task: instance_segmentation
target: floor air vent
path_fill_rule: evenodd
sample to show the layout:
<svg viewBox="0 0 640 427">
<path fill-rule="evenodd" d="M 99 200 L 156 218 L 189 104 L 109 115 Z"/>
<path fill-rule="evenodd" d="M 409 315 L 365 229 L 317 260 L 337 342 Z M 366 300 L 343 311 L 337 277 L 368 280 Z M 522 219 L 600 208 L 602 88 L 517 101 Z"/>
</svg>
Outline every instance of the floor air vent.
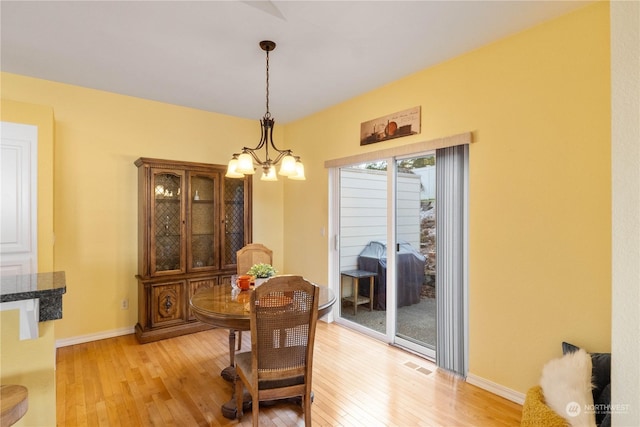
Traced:
<svg viewBox="0 0 640 427">
<path fill-rule="evenodd" d="M 404 365 L 425 375 L 428 375 L 432 373 L 432 371 L 424 367 L 409 361 L 404 363 Z"/>
</svg>

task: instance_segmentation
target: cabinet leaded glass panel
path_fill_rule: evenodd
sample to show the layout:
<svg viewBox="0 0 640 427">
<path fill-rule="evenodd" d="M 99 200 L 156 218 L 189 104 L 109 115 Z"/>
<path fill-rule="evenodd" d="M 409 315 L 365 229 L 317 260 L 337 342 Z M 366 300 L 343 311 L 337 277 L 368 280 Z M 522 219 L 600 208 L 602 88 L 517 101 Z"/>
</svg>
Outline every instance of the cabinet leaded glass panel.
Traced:
<svg viewBox="0 0 640 427">
<path fill-rule="evenodd" d="M 245 242 L 244 233 L 244 180 L 225 178 L 224 182 L 225 222 L 225 231 L 224 264 L 236 264 L 236 252 L 242 248 Z"/>
<path fill-rule="evenodd" d="M 192 175 L 190 185 L 191 209 L 191 247 L 190 268 L 195 269 L 206 267 L 216 267 L 218 257 L 216 253 L 215 243 L 215 193 L 216 181 L 213 177 L 204 175 Z"/>
<path fill-rule="evenodd" d="M 181 270 L 181 202 L 181 177 L 170 173 L 161 173 L 154 175 L 154 207 L 153 230 L 155 241 L 155 271 Z"/>
</svg>

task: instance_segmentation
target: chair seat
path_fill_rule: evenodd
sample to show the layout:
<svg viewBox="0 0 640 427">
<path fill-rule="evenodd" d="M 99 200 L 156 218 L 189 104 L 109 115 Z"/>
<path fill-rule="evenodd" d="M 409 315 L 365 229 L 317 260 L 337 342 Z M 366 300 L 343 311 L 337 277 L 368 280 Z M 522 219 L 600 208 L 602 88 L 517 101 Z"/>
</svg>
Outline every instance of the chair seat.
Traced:
<svg viewBox="0 0 640 427">
<path fill-rule="evenodd" d="M 266 390 L 304 384 L 304 376 L 302 375 L 285 378 L 280 378 L 276 380 L 260 380 L 258 386 L 258 390 Z M 245 352 L 243 353 L 236 354 L 236 366 L 241 368 L 246 375 L 249 381 L 253 380 L 251 365 L 252 361 L 252 356 L 250 352 Z"/>
</svg>

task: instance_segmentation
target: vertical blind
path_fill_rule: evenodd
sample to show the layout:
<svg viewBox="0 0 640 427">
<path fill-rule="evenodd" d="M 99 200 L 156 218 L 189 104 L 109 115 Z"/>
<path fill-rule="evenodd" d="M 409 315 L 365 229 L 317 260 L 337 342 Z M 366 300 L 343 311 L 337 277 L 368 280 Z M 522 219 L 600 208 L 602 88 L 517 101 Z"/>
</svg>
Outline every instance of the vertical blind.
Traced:
<svg viewBox="0 0 640 427">
<path fill-rule="evenodd" d="M 436 150 L 436 305 L 436 362 L 438 366 L 463 376 L 467 374 L 467 253 L 466 243 L 468 178 L 468 145 L 466 144 Z"/>
</svg>

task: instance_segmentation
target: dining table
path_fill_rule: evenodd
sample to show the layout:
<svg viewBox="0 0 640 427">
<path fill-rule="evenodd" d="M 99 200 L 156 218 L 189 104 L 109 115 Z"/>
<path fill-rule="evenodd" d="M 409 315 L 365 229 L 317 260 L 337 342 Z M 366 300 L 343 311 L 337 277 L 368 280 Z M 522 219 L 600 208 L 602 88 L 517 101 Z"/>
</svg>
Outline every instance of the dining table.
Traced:
<svg viewBox="0 0 640 427">
<path fill-rule="evenodd" d="M 190 307 L 195 318 L 204 323 L 229 330 L 229 352 L 230 364 L 221 373 L 221 377 L 230 382 L 234 382 L 236 377 L 235 368 L 236 331 L 250 331 L 250 295 L 253 290 L 253 286 L 248 290 L 241 290 L 233 284 L 228 283 L 199 289 L 190 300 Z M 332 290 L 325 286 L 319 286 L 318 319 L 330 312 L 337 298 Z M 222 406 L 222 413 L 227 418 L 232 419 L 236 418 L 236 405 L 234 397 Z M 244 401 L 251 402 L 250 397 Z"/>
</svg>

